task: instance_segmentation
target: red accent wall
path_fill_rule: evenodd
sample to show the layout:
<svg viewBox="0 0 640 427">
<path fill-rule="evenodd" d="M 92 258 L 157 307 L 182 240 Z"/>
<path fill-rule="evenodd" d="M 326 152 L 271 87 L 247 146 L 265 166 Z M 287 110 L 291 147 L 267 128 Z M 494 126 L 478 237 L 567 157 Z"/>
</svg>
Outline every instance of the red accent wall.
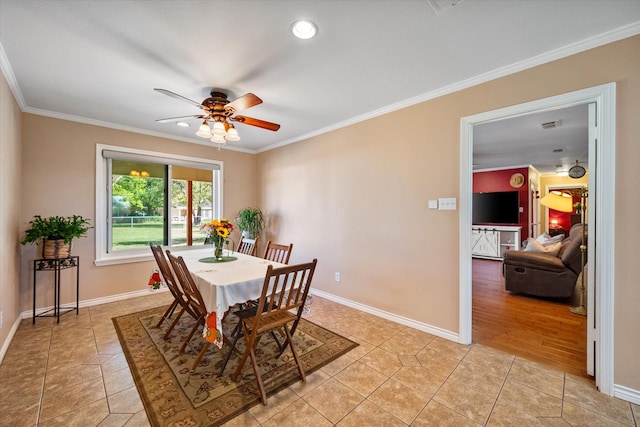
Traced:
<svg viewBox="0 0 640 427">
<path fill-rule="evenodd" d="M 519 168 L 473 173 L 473 192 L 488 192 L 511 191 L 519 191 L 519 205 L 522 211 L 519 215 L 519 223 L 518 225 L 522 227 L 521 232 L 521 241 L 528 239 L 529 223 L 528 213 L 529 211 L 529 195 L 528 197 L 529 185 L 528 168 Z M 510 185 L 510 178 L 515 173 L 521 173 L 525 178 L 524 184 L 519 188 L 515 188 Z"/>
</svg>

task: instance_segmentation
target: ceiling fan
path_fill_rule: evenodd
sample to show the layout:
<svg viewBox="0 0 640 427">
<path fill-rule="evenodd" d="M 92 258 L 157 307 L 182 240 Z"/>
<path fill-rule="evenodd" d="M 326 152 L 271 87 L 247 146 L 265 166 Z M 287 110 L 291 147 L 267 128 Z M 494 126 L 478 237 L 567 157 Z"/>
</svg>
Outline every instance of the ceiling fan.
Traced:
<svg viewBox="0 0 640 427">
<path fill-rule="evenodd" d="M 202 114 L 168 118 L 155 120 L 159 123 L 177 122 L 189 118 L 196 118 L 204 120 L 195 135 L 209 139 L 215 143 L 223 144 L 227 141 L 238 141 L 240 138 L 232 122 L 253 126 L 277 132 L 281 125 L 237 114 L 235 113 L 258 105 L 263 102 L 259 97 L 251 93 L 246 94 L 232 101 L 228 100 L 227 94 L 215 89 L 210 92 L 211 96 L 200 103 L 165 89 L 154 88 L 155 91 L 189 103 L 203 110 Z M 212 123 L 211 128 L 208 123 Z"/>
</svg>

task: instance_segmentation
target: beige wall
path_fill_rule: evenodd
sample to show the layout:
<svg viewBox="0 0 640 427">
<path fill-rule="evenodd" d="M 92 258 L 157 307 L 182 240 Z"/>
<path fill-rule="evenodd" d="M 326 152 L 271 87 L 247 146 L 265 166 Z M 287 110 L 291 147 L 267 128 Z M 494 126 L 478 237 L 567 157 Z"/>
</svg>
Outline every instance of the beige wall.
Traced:
<svg viewBox="0 0 640 427">
<path fill-rule="evenodd" d="M 612 82 L 617 82 L 616 202 L 615 329 L 615 383 L 640 391 L 640 365 L 636 362 L 640 349 L 640 338 L 634 325 L 640 324 L 640 289 L 637 279 L 640 275 L 640 264 L 635 259 L 638 236 L 635 217 L 640 209 L 640 198 L 628 196 L 638 191 L 640 147 L 637 141 L 640 130 L 640 36 L 631 38 L 508 76 L 295 144 L 260 154 L 258 164 L 262 208 L 275 218 L 270 233 L 278 240 L 297 244 L 291 259 L 298 261 L 319 257 L 314 285 L 317 289 L 449 331 L 458 332 L 458 253 L 458 212 L 427 210 L 427 200 L 442 197 L 455 197 L 459 199 L 460 119 L 466 116 Z M 337 270 L 343 275 L 340 284 L 333 280 Z"/>
<path fill-rule="evenodd" d="M 0 72 L 0 311 L 3 317 L 3 323 L 0 329 L 0 361 L 6 349 L 5 345 L 8 337 L 20 314 L 19 276 L 20 260 L 19 243 L 20 236 L 18 232 L 20 219 L 21 190 L 20 185 L 21 162 L 20 157 L 20 110 L 11 93 L 3 74 Z"/>
<path fill-rule="evenodd" d="M 244 206 L 257 204 L 256 177 L 256 156 L 207 146 L 176 141 L 28 114 L 24 114 L 22 130 L 23 161 L 24 167 L 22 177 L 22 213 L 19 227 L 22 234 L 32 216 L 38 214 L 45 216 L 78 214 L 91 219 L 95 219 L 95 170 L 96 144 L 116 145 L 180 155 L 219 160 L 224 162 L 224 214 L 232 217 Z M 147 289 L 147 281 L 154 264 L 150 261 L 109 266 L 96 267 L 93 263 L 95 255 L 94 238 L 95 229 L 91 229 L 86 238 L 74 239 L 72 253 L 80 256 L 80 300 L 83 301 Z M 32 310 L 32 280 L 31 262 L 37 255 L 37 245 L 22 246 L 22 267 L 20 284 L 21 310 Z M 38 273 L 37 307 L 51 306 L 53 302 L 47 284 L 50 279 L 44 274 Z M 63 288 L 63 303 L 73 299 L 72 287 Z"/>
<path fill-rule="evenodd" d="M 640 288 L 637 284 L 640 266 L 635 260 L 638 233 L 634 227 L 640 199 L 628 196 L 637 190 L 640 172 L 636 166 L 640 153 L 637 137 L 640 133 L 640 36 L 632 38 L 553 62 L 295 144 L 255 156 L 186 143 L 26 114 L 20 118 L 4 81 L 0 82 L 2 115 L 2 149 L 0 229 L 8 238 L 0 243 L 3 273 L 0 288 L 0 307 L 9 311 L 10 323 L 17 317 L 15 251 L 22 251 L 19 310 L 31 310 L 31 275 L 29 261 L 35 257 L 35 246 L 20 247 L 17 243 L 32 215 L 80 214 L 95 218 L 95 143 L 111 144 L 225 161 L 225 211 L 228 215 L 247 205 L 259 204 L 269 215 L 267 236 L 282 242 L 295 242 L 292 262 L 319 258 L 315 288 L 448 331 L 458 332 L 458 211 L 427 210 L 427 200 L 442 197 L 459 197 L 460 117 L 615 81 L 618 85 L 617 99 L 615 321 L 615 383 L 640 391 L 640 367 L 635 356 L 640 353 L 640 340 L 634 326 L 640 324 Z M 86 300 L 145 289 L 151 262 L 101 267 L 94 267 L 93 229 L 87 238 L 76 241 L 73 253 L 81 256 L 81 300 Z M 22 169 L 16 145 L 22 141 Z M 332 279 L 337 270 L 343 275 L 340 284 Z M 1 338 L 5 343 L 7 312 Z M 5 160 L 6 151 L 14 161 Z"/>
</svg>

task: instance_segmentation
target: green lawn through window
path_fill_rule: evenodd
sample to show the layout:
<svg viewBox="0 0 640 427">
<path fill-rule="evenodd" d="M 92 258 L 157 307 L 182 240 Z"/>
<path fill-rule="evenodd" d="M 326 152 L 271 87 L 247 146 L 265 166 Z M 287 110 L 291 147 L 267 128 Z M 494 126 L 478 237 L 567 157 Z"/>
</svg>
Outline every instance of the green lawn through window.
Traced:
<svg viewBox="0 0 640 427">
<path fill-rule="evenodd" d="M 113 243 L 112 245 L 114 250 L 139 248 L 148 246 L 150 242 L 157 244 L 163 244 L 163 229 L 161 223 L 142 223 L 140 224 L 114 224 L 113 229 Z M 182 246 L 186 245 L 186 231 L 183 223 L 172 224 L 172 246 Z M 204 243 L 205 236 L 201 233 L 196 228 L 193 233 L 193 244 L 195 245 Z"/>
</svg>

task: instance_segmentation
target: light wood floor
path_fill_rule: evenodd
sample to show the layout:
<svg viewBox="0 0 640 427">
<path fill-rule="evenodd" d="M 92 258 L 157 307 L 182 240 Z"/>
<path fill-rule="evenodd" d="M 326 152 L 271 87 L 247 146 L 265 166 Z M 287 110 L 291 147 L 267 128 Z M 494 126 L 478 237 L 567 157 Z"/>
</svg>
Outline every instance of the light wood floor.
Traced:
<svg viewBox="0 0 640 427">
<path fill-rule="evenodd" d="M 502 263 L 498 261 L 473 259 L 473 301 L 472 320 L 473 342 L 481 344 L 532 360 L 552 366 L 575 375 L 586 376 L 586 317 L 573 314 L 568 311 L 569 306 L 575 305 L 574 301 L 563 299 L 543 299 L 514 294 L 506 291 L 502 274 Z"/>
</svg>

